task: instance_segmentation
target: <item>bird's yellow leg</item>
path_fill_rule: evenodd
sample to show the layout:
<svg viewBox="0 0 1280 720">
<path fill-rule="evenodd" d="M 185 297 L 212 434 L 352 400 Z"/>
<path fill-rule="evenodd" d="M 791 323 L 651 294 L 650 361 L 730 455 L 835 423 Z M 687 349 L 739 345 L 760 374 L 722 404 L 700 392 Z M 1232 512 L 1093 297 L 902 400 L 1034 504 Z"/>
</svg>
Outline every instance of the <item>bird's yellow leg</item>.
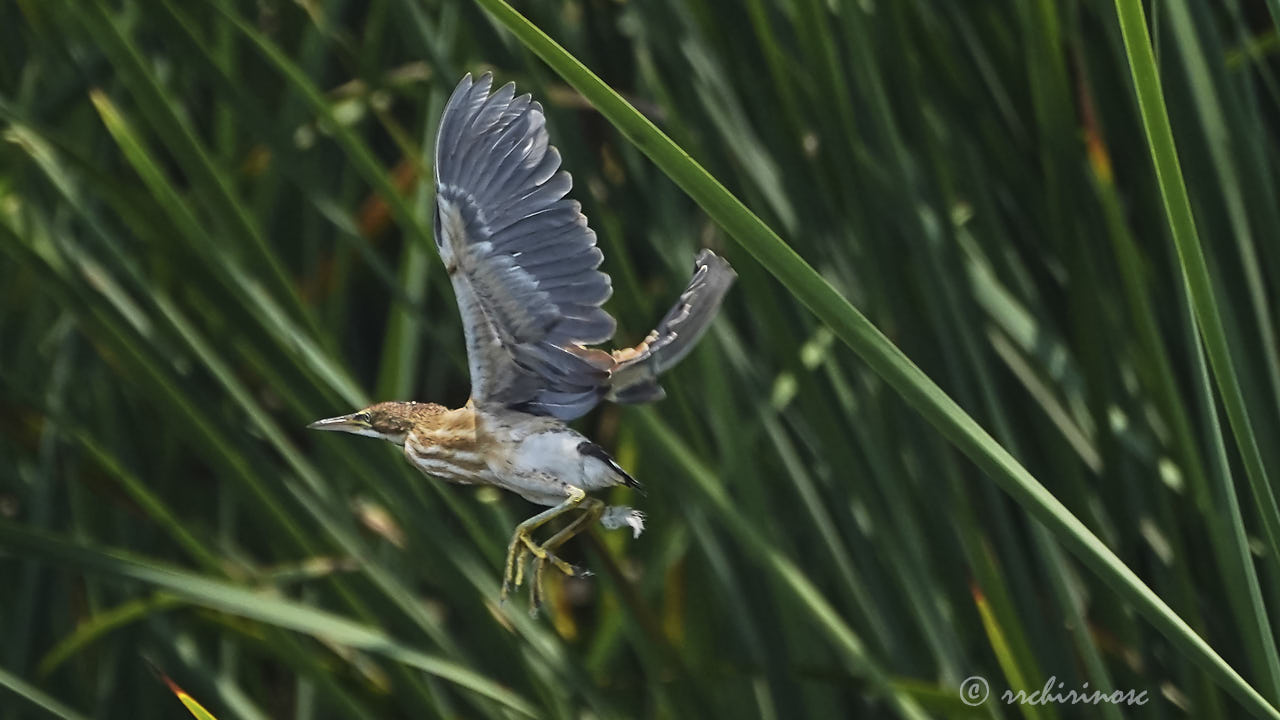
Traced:
<svg viewBox="0 0 1280 720">
<path fill-rule="evenodd" d="M 548 554 L 548 558 L 539 558 L 535 560 L 534 573 L 530 590 L 531 594 L 532 612 L 536 613 L 542 606 L 543 573 L 549 561 L 554 564 L 560 559 L 551 553 L 566 542 L 585 530 L 601 516 L 605 506 L 604 502 L 593 498 L 587 498 L 581 505 L 582 513 L 571 522 L 542 543 L 542 549 Z M 565 573 L 572 576 L 589 576 L 591 571 L 569 565 L 571 572 Z M 558 569 L 564 570 L 557 564 Z"/>
<path fill-rule="evenodd" d="M 505 600 L 514 581 L 514 587 L 519 587 L 523 580 L 524 555 L 531 552 L 537 559 L 548 559 L 566 574 L 573 574 L 572 567 L 548 553 L 529 536 L 532 531 L 552 520 L 578 507 L 586 497 L 585 491 L 575 486 L 569 486 L 567 499 L 559 505 L 537 514 L 518 525 L 510 542 L 505 565 L 504 578 L 501 593 L 501 599 Z"/>
<path fill-rule="evenodd" d="M 580 515 L 559 531 L 540 544 L 535 544 L 529 536 L 525 536 L 526 551 L 534 554 L 539 568 L 549 562 L 567 575 L 587 575 L 591 573 L 559 559 L 552 551 L 578 534 L 593 521 L 598 520 L 605 506 L 603 501 L 593 498 L 587 498 L 579 502 Z"/>
<path fill-rule="evenodd" d="M 542 543 L 540 547 L 549 553 L 580 533 L 593 522 L 599 519 L 605 507 L 604 501 L 594 498 L 586 498 L 580 505 L 582 511 L 580 515 L 567 525 Z M 554 558 L 554 554 L 549 557 Z"/>
</svg>

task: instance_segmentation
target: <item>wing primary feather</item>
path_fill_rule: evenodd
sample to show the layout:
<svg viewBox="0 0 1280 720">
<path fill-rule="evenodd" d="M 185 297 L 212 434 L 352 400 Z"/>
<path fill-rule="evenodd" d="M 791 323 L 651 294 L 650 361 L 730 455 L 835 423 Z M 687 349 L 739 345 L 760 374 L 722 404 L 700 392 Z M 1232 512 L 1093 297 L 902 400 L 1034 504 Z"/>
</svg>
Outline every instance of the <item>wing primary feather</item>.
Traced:
<svg viewBox="0 0 1280 720">
<path fill-rule="evenodd" d="M 550 279 L 597 269 L 603 261 L 603 254 L 598 247 L 591 247 L 585 252 L 578 253 L 565 258 L 554 257 L 548 260 L 537 261 L 538 256 L 532 253 L 520 255 L 522 266 L 531 271 L 537 273 L 540 278 Z"/>
<path fill-rule="evenodd" d="M 469 187 L 470 182 L 486 149 L 486 140 L 492 141 L 488 132 L 510 102 L 510 96 L 514 94 L 514 86 L 509 84 L 500 89 L 490 97 L 487 93 L 492 81 L 492 76 L 487 74 L 478 87 L 484 87 L 484 93 L 472 93 L 476 107 L 469 115 L 465 124 L 459 129 L 458 144 L 454 151 L 458 175 L 457 181 L 460 186 Z M 504 94 L 508 98 L 503 101 Z"/>
<path fill-rule="evenodd" d="M 522 219 L 530 216 L 536 212 L 553 204 L 564 203 L 563 197 L 568 194 L 573 184 L 568 173 L 560 171 L 540 187 L 526 195 L 511 202 L 507 207 L 503 208 L 492 218 L 491 227 L 496 231 L 507 227 Z M 574 210 L 580 213 L 580 205 Z"/>
<path fill-rule="evenodd" d="M 476 175 L 485 170 L 487 164 L 482 161 L 484 155 L 492 154 L 494 145 L 500 136 L 493 132 L 513 99 L 515 87 L 513 83 L 507 83 L 494 94 L 477 112 L 466 132 L 479 139 L 469 145 L 465 154 L 459 158 L 459 165 L 463 168 L 458 181 L 464 187 L 477 188 Z"/>
<path fill-rule="evenodd" d="M 492 83 L 492 74 L 485 72 L 478 81 L 473 83 L 469 73 L 459 85 L 446 108 L 446 118 L 453 121 L 447 128 L 442 127 L 439 135 L 438 148 L 442 143 L 445 147 L 444 159 L 451 170 L 455 165 L 454 161 L 459 155 L 459 151 L 466 148 L 461 146 L 465 129 L 487 97 Z M 437 151 L 437 169 L 440 169 L 440 155 Z"/>
<path fill-rule="evenodd" d="M 465 103 L 465 99 L 473 85 L 472 75 L 468 73 L 462 79 L 451 95 L 444 112 L 437 133 L 437 139 L 435 173 L 438 182 L 443 170 L 447 174 L 447 166 L 451 159 L 457 136 L 457 125 L 463 121 L 462 112 L 462 107 Z"/>
<path fill-rule="evenodd" d="M 499 157 L 490 162 L 491 171 L 493 178 L 490 182 L 491 192 L 498 197 L 507 197 L 526 189 L 524 181 L 524 174 L 519 172 L 529 149 L 528 137 L 532 134 L 541 131 L 545 124 L 545 118 L 539 114 L 531 103 L 530 107 L 508 127 L 511 145 L 509 149 Z M 502 145 L 506 146 L 508 140 L 504 137 Z"/>
<path fill-rule="evenodd" d="M 502 238 L 507 230 L 517 229 L 522 232 L 545 231 L 574 224 L 581 215 L 581 207 L 577 202 L 569 199 L 546 200 L 539 206 L 530 205 L 516 217 L 506 224 L 490 223 L 489 228 L 495 238 Z"/>
</svg>

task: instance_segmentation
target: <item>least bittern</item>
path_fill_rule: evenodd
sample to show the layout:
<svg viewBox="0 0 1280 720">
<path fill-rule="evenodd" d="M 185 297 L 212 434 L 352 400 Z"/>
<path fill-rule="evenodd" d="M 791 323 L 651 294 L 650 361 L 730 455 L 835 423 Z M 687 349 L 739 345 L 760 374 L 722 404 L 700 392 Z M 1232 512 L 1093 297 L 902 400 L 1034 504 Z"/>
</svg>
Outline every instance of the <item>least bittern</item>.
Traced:
<svg viewBox="0 0 1280 720">
<path fill-rule="evenodd" d="M 611 339 L 617 323 L 600 305 L 612 294 L 610 277 L 597 269 L 604 258 L 577 202 L 565 197 L 573 185 L 546 133 L 543 107 L 509 83 L 491 94 L 492 77 L 487 73 L 474 83 L 468 74 L 457 86 L 442 115 L 435 151 L 435 238 L 457 298 L 463 323 L 471 380 L 471 400 L 458 410 L 428 403 L 384 402 L 348 415 L 321 420 L 308 427 L 377 437 L 401 445 L 408 460 L 422 472 L 456 483 L 493 485 L 550 508 L 519 524 L 510 542 L 503 575 L 502 598 L 523 582 L 526 559 L 533 557 L 532 608 L 540 607 L 542 573 L 548 564 L 571 576 L 586 573 L 556 556 L 554 550 L 595 521 L 611 529 L 630 527 L 637 538 L 644 526 L 644 514 L 627 506 L 608 506 L 587 493 L 619 484 L 638 484 L 604 449 L 566 425 L 606 399 L 624 403 L 652 402 L 665 395 L 656 378 L 688 353 L 709 325 L 736 275 L 727 262 L 706 249 L 697 256 L 692 281 L 668 314 L 639 345 L 610 353 L 588 347 Z M 533 530 L 571 511 L 579 514 L 541 544 L 532 538 Z"/>
</svg>

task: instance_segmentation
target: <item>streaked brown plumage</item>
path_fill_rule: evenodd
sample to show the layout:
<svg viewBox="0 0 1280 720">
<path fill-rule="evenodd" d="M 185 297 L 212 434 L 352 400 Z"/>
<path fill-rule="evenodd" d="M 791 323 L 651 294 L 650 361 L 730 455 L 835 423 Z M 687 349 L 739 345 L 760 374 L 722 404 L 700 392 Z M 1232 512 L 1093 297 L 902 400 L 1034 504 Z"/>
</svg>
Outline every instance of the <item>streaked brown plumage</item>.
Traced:
<svg viewBox="0 0 1280 720">
<path fill-rule="evenodd" d="M 491 485 L 517 493 L 529 501 L 552 507 L 519 525 L 509 545 L 502 594 L 522 582 L 525 556 L 535 557 L 534 609 L 539 605 L 540 577 L 547 564 L 573 575 L 583 572 L 557 558 L 552 551 L 594 521 L 610 528 L 630 527 L 637 537 L 643 528 L 643 514 L 627 506 L 607 507 L 587 492 L 635 481 L 602 448 L 565 425 L 606 398 L 618 402 L 649 402 L 664 396 L 656 378 L 686 355 L 706 330 L 735 276 L 727 262 L 705 249 L 696 258 L 693 280 L 669 313 L 639 345 L 609 352 L 588 347 L 611 338 L 616 322 L 600 307 L 611 292 L 609 276 L 598 270 L 603 257 L 577 203 L 565 198 L 572 181 L 559 167 L 559 154 L 547 141 L 543 109 L 527 95 L 516 97 L 511 83 L 492 93 L 489 74 L 474 84 L 468 74 L 457 87 L 442 116 L 436 150 L 436 242 L 455 291 L 463 321 L 473 393 L 466 406 L 452 410 L 433 403 L 383 402 L 352 414 L 319 421 L 309 427 L 377 437 L 403 446 L 406 458 L 422 472 L 455 483 Z M 532 530 L 570 511 L 578 516 L 541 544 L 531 539 Z"/>
</svg>

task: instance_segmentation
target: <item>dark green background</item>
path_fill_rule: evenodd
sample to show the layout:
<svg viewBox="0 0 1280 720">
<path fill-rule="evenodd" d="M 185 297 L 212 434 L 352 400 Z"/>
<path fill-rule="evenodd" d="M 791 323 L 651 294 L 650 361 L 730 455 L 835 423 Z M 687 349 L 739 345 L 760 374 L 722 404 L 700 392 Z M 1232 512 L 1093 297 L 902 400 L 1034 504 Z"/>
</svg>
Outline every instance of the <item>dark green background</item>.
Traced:
<svg viewBox="0 0 1280 720">
<path fill-rule="evenodd" d="M 578 95 L 474 4 L 447 1 L 8 0 L 0 14 L 0 718 L 46 717 L 177 718 L 185 711 L 147 667 L 153 662 L 220 718 L 515 717 L 509 703 L 547 717 L 991 717 L 1238 717 L 1242 710 L 953 449 Z M 1274 704 L 1266 657 L 1276 646 L 1263 608 L 1280 600 L 1280 577 L 1203 367 L 1111 0 L 592 0 L 516 6 L 634 104 L 778 232 L 986 428 Z M 711 246 L 733 261 L 741 277 L 703 346 L 667 378 L 668 400 L 647 410 L 604 406 L 578 423 L 647 487 L 609 496 L 647 511 L 650 529 L 638 540 L 602 530 L 565 548 L 597 577 L 549 585 L 555 612 L 530 621 L 524 596 L 496 607 L 500 563 L 512 526 L 537 509 L 513 497 L 426 480 L 382 443 L 304 433 L 305 423 L 384 398 L 464 403 L 469 389 L 457 312 L 430 237 L 430 148 L 442 104 L 462 73 L 488 70 L 538 97 L 614 280 L 619 343 L 639 341 L 683 287 L 696 249 Z M 1161 0 L 1147 7 L 1171 121 L 1236 369 L 1270 477 L 1280 476 L 1280 365 L 1275 320 L 1280 279 L 1280 50 L 1272 0 Z M 955 688 L 975 674 L 1000 691 L 1045 684 L 1148 690 L 1143 708 L 965 706 Z M 1250 539 L 1259 587 L 1252 591 L 1238 548 Z"/>
</svg>

